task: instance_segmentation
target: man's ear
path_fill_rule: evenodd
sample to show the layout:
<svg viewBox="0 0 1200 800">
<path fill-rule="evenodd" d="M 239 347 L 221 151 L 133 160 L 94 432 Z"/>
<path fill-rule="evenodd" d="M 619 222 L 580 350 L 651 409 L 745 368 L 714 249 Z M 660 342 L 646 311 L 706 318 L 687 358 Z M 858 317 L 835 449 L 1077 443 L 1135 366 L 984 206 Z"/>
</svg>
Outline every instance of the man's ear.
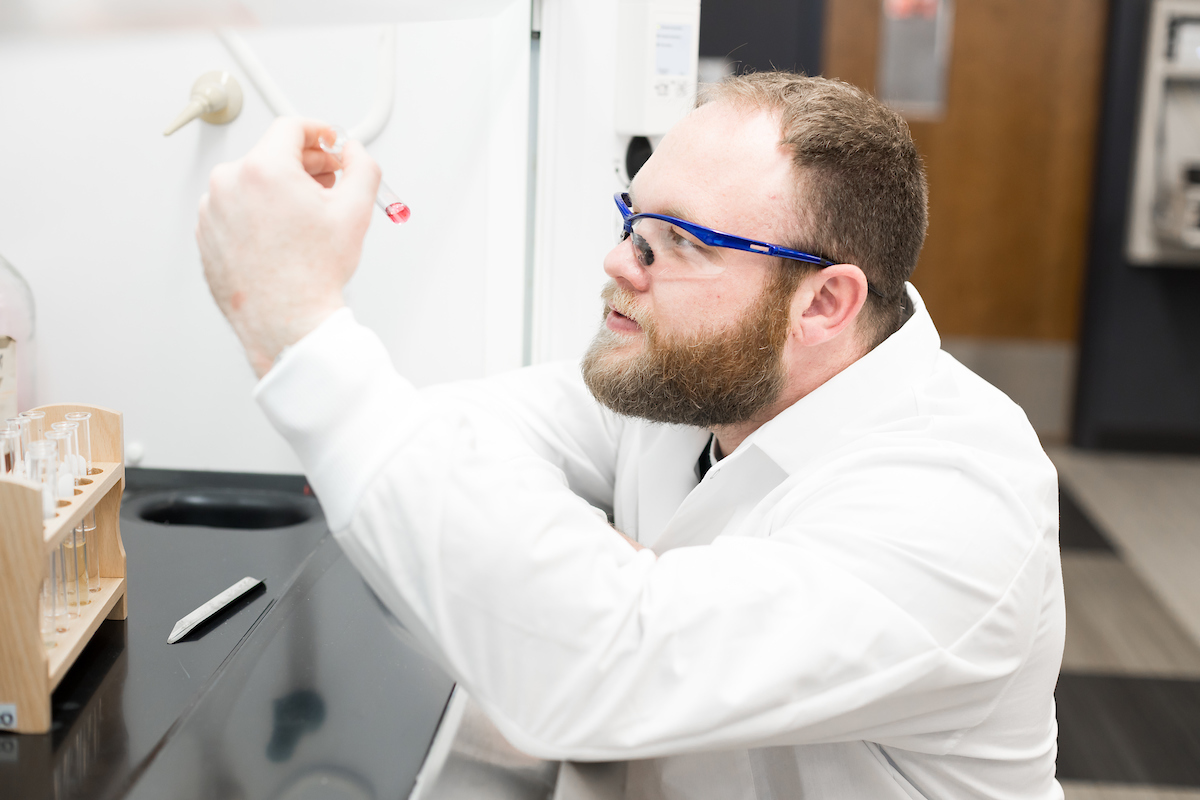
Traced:
<svg viewBox="0 0 1200 800">
<path fill-rule="evenodd" d="M 811 346 L 831 340 L 853 325 L 867 299 L 867 279 L 859 267 L 849 264 L 837 264 L 814 271 L 802 280 L 793 298 L 791 313 L 791 336 L 796 339 L 798 344 Z"/>
</svg>

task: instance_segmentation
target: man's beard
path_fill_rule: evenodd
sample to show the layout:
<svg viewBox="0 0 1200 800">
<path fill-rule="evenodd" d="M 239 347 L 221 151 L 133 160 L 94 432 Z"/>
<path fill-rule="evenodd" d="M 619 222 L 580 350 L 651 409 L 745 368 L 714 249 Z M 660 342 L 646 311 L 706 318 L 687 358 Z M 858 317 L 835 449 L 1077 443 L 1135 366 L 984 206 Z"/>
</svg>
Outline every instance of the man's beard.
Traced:
<svg viewBox="0 0 1200 800">
<path fill-rule="evenodd" d="M 725 329 L 707 331 L 687 338 L 661 333 L 653 319 L 637 310 L 633 294 L 610 281 L 601 293 L 606 305 L 630 317 L 641 326 L 645 341 L 641 351 L 627 356 L 619 353 L 632 339 L 602 326 L 581 362 L 585 384 L 600 403 L 618 413 L 653 421 L 709 428 L 748 421 L 777 399 L 787 380 L 782 354 L 788 333 L 790 304 L 797 283 L 782 269 L 757 303 L 737 324 Z"/>
</svg>

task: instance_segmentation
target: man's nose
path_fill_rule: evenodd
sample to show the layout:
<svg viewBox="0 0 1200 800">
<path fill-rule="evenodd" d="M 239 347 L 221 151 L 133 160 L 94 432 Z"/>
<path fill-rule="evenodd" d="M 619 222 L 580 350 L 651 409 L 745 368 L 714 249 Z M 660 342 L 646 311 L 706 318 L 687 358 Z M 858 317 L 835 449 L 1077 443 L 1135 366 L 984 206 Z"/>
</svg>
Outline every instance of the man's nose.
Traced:
<svg viewBox="0 0 1200 800">
<path fill-rule="evenodd" d="M 604 270 L 609 277 L 635 291 L 645 291 L 648 287 L 650 273 L 637 261 L 636 252 L 630 237 L 622 241 L 609 251 L 604 260 Z"/>
</svg>

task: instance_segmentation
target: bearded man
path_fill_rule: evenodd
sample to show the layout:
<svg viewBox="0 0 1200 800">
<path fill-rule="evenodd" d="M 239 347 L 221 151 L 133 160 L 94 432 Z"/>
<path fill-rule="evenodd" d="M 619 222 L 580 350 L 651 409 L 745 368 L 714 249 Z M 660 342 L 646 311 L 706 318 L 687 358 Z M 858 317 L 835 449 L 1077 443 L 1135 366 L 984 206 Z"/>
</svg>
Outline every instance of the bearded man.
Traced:
<svg viewBox="0 0 1200 800">
<path fill-rule="evenodd" d="M 1062 798 L 1055 776 L 1056 731 L 1053 698 L 1065 632 L 1054 471 L 1020 408 L 945 354 L 919 295 L 908 282 L 925 234 L 927 185 L 905 122 L 865 94 L 840 82 L 766 72 L 720 83 L 665 139 L 617 203 L 625 234 L 606 258 L 605 321 L 583 364 L 531 368 L 490 380 L 418 392 L 395 372 L 380 341 L 343 308 L 341 288 L 356 267 L 379 175 L 374 163 L 353 144 L 339 165 L 317 148 L 320 124 L 281 120 L 245 160 L 216 168 L 200 210 L 198 238 L 210 287 L 261 377 L 257 401 L 296 451 L 346 553 L 387 606 L 436 652 L 514 746 L 550 759 L 627 761 L 626 798 Z"/>
</svg>

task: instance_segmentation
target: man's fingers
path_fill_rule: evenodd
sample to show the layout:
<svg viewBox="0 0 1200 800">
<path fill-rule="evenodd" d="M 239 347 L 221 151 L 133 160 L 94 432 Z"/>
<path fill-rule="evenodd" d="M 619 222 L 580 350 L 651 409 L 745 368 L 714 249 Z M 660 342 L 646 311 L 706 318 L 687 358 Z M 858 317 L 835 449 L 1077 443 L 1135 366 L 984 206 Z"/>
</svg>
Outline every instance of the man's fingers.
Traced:
<svg viewBox="0 0 1200 800">
<path fill-rule="evenodd" d="M 342 168 L 340 160 L 334 156 L 319 149 L 305 149 L 302 155 L 302 163 L 306 172 L 315 177 L 322 174 L 334 172 Z"/>
<path fill-rule="evenodd" d="M 312 141 L 311 146 L 316 146 L 316 138 L 323 125 L 318 122 L 297 117 L 279 117 L 273 121 L 251 152 L 258 152 L 274 154 L 292 154 L 298 159 L 311 135 Z M 309 134 L 310 128 L 316 129 L 316 133 Z"/>
<path fill-rule="evenodd" d="M 380 182 L 381 172 L 378 165 L 358 142 L 352 141 L 345 146 L 342 159 L 342 176 L 336 188 L 339 193 L 372 204 Z"/>
<path fill-rule="evenodd" d="M 337 136 L 329 125 L 321 121 L 297 117 L 278 117 L 269 127 L 252 152 L 259 152 L 265 154 L 280 154 L 301 160 L 306 150 L 320 150 L 320 142 L 323 136 L 326 141 L 332 143 Z"/>
</svg>

